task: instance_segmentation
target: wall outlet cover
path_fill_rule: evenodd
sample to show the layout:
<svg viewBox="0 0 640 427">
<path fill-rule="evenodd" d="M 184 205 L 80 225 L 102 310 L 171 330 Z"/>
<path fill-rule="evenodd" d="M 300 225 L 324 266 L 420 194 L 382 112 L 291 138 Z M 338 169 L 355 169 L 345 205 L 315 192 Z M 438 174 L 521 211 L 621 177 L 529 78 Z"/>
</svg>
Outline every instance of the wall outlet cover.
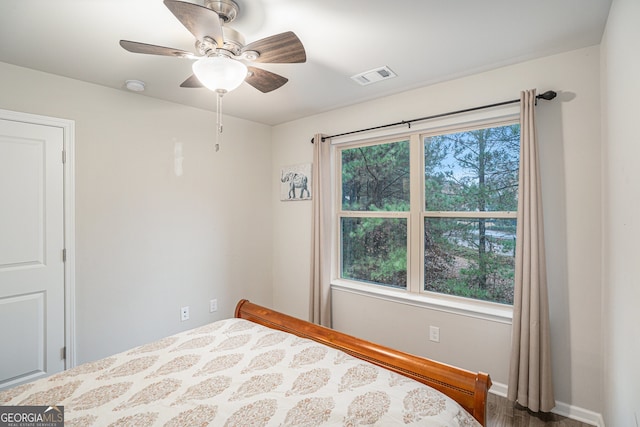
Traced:
<svg viewBox="0 0 640 427">
<path fill-rule="evenodd" d="M 429 337 L 430 341 L 436 342 L 440 342 L 440 338 L 439 336 L 440 330 L 439 332 L 439 327 L 434 326 L 430 326 L 429 333 Z"/>
</svg>

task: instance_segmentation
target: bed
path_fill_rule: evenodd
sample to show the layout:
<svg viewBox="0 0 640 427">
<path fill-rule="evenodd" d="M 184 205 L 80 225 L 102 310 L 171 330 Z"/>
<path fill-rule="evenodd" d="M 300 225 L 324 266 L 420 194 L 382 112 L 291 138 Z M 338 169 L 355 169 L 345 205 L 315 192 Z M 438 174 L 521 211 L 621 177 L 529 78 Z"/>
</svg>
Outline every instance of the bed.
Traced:
<svg viewBox="0 0 640 427">
<path fill-rule="evenodd" d="M 235 316 L 184 332 L 93 362 L 87 363 L 55 375 L 0 392 L 0 405 L 56 405 L 64 407 L 65 426 L 192 426 L 201 425 L 224 426 L 401 425 L 484 426 L 487 394 L 492 382 L 487 374 L 472 372 L 391 349 L 295 318 L 241 299 L 236 307 Z"/>
</svg>

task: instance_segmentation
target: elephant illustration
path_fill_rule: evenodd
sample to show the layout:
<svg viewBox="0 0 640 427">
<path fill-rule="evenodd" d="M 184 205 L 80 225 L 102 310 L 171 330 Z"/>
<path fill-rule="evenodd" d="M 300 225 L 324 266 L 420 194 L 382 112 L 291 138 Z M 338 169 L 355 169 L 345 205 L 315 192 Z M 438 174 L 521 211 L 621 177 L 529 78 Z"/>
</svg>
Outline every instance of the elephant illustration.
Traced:
<svg viewBox="0 0 640 427">
<path fill-rule="evenodd" d="M 300 189 L 299 199 L 303 199 L 306 191 L 306 197 L 310 197 L 310 193 L 307 186 L 308 182 L 307 176 L 301 173 L 290 171 L 285 175 L 283 170 L 281 180 L 282 183 L 289 182 L 289 186 L 288 199 L 296 199 L 296 188 Z"/>
</svg>

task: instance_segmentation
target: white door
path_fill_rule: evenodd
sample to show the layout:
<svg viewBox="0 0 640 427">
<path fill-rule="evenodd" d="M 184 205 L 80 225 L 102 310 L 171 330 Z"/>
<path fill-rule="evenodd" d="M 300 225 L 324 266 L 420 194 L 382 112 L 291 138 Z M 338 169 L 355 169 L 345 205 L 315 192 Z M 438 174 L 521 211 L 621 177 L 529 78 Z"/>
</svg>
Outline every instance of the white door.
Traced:
<svg viewBox="0 0 640 427">
<path fill-rule="evenodd" d="M 64 179 L 63 158 L 64 136 L 63 129 L 59 127 L 0 119 L 0 389 L 41 377 L 63 370 L 65 366 L 63 351 L 65 343 L 65 299 L 63 250 L 64 246 Z"/>
</svg>

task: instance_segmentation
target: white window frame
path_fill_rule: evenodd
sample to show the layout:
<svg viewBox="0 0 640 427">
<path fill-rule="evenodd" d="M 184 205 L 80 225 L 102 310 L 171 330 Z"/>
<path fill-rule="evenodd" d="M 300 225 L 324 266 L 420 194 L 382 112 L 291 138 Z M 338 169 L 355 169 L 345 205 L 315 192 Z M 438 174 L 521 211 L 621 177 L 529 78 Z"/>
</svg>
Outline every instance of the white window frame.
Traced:
<svg viewBox="0 0 640 427">
<path fill-rule="evenodd" d="M 424 168 L 423 138 L 427 136 L 466 131 L 486 127 L 496 127 L 510 124 L 519 123 L 519 106 L 509 106 L 489 111 L 482 111 L 460 117 L 449 117 L 415 126 L 410 129 L 383 130 L 354 137 L 332 139 L 333 173 L 333 217 L 332 274 L 331 287 L 342 291 L 419 307 L 503 323 L 512 323 L 513 306 L 486 301 L 425 291 L 422 279 L 424 272 L 424 221 L 426 217 L 464 217 L 477 218 L 485 216 L 492 218 L 502 217 L 515 218 L 516 212 L 499 213 L 489 212 L 480 214 L 476 212 L 429 212 L 424 209 L 424 196 L 423 192 Z M 410 140 L 410 212 L 376 212 L 369 214 L 365 212 L 342 212 L 341 192 L 339 174 L 341 174 L 341 149 L 404 140 Z M 340 278 L 340 217 L 364 217 L 366 216 L 385 217 L 407 217 L 407 285 L 406 290 L 383 285 L 372 284 Z"/>
</svg>

